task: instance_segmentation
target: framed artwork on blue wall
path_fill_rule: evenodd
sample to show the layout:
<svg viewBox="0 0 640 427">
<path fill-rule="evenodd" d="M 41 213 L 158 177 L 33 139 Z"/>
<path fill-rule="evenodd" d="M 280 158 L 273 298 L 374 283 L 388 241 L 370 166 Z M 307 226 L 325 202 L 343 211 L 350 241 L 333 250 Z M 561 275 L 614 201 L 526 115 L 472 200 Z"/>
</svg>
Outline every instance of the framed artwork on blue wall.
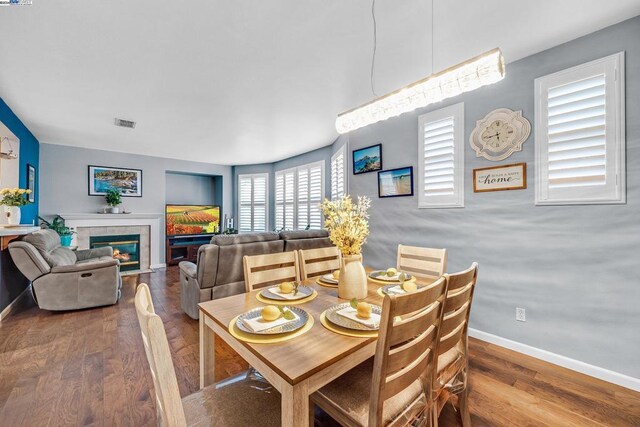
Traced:
<svg viewBox="0 0 640 427">
<path fill-rule="evenodd" d="M 28 196 L 28 200 L 30 203 L 34 203 L 36 198 L 36 170 L 34 166 L 30 164 L 27 164 L 27 182 L 26 189 L 32 191 Z"/>
<path fill-rule="evenodd" d="M 103 196 L 111 189 L 118 189 L 123 197 L 142 197 L 142 170 L 99 166 L 89 165 L 88 170 L 89 170 L 88 183 L 90 196 Z"/>
<path fill-rule="evenodd" d="M 377 144 L 375 145 L 355 150 L 352 152 L 353 158 L 353 173 L 354 175 L 382 170 L 382 144 Z"/>
<path fill-rule="evenodd" d="M 406 167 L 383 171 L 378 172 L 378 184 L 379 198 L 413 196 L 414 192 L 413 179 L 413 168 L 412 166 Z"/>
</svg>

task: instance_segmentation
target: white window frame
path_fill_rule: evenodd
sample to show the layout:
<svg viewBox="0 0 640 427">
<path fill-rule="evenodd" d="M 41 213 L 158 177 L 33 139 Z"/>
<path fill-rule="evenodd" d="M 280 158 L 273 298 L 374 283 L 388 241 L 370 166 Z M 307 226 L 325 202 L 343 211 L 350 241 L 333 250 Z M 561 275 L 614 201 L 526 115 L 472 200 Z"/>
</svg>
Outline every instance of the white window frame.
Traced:
<svg viewBox="0 0 640 427">
<path fill-rule="evenodd" d="M 418 207 L 427 209 L 434 208 L 464 208 L 464 150 L 465 146 L 464 139 L 465 130 L 464 113 L 464 103 L 463 102 L 421 115 L 418 118 Z M 424 179 L 425 173 L 424 150 L 424 128 L 426 124 L 435 122 L 449 118 L 452 117 L 454 121 L 454 195 L 432 196 L 426 196 L 424 190 L 425 184 Z"/>
<path fill-rule="evenodd" d="M 348 179 L 347 165 L 346 154 L 347 150 L 345 144 L 337 151 L 332 155 L 331 160 L 331 200 L 336 200 L 340 197 L 344 195 L 348 194 Z M 343 183 L 343 193 L 340 195 L 334 193 L 334 162 L 336 162 L 340 156 L 342 156 L 343 162 L 343 167 L 337 171 L 338 174 L 342 173 Z"/>
<path fill-rule="evenodd" d="M 615 54 L 535 79 L 535 160 L 536 164 L 535 191 L 535 205 L 606 204 L 626 204 L 625 131 L 625 56 L 623 51 Z M 606 184 L 598 186 L 570 187 L 550 189 L 548 185 L 548 89 L 595 76 L 600 74 L 605 74 L 606 131 L 605 135 L 606 153 Z"/>
<path fill-rule="evenodd" d="M 254 179 L 258 177 L 265 178 L 265 231 L 269 231 L 269 173 L 254 173 L 252 174 L 239 174 L 237 178 L 237 188 L 236 195 L 237 193 L 238 232 L 252 232 L 256 231 L 254 227 L 254 213 L 255 199 L 254 195 L 255 189 Z M 247 178 L 251 179 L 252 183 L 251 210 L 251 231 L 242 231 L 241 216 L 240 214 L 241 210 L 241 197 L 240 190 L 241 192 L 240 184 L 241 180 Z"/>
<path fill-rule="evenodd" d="M 309 169 L 319 165 L 321 168 L 321 199 L 319 203 L 321 203 L 325 196 L 325 187 L 326 183 L 325 168 L 325 160 L 314 162 L 287 169 L 280 170 L 275 172 L 276 183 L 278 175 L 286 175 L 287 173 L 294 172 L 293 185 L 294 192 L 293 197 L 293 230 L 304 230 L 307 224 L 298 224 L 298 210 L 299 202 L 298 198 L 299 178 L 299 171 L 305 169 Z M 275 216 L 277 219 L 277 212 L 278 208 L 277 199 L 276 200 L 275 206 L 276 212 Z M 279 224 L 275 224 L 275 218 L 274 220 L 274 226 L 277 228 Z M 282 222 L 286 224 L 286 219 L 283 215 L 284 221 Z M 321 219 L 321 225 L 323 222 L 323 216 Z M 281 205 L 283 209 L 286 204 Z"/>
</svg>

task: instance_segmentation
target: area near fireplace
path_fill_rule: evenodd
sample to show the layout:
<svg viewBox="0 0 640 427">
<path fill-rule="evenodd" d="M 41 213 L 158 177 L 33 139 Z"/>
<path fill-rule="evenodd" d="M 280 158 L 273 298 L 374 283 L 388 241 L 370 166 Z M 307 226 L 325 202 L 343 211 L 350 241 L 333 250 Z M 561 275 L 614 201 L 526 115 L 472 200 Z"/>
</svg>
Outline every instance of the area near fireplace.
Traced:
<svg viewBox="0 0 640 427">
<path fill-rule="evenodd" d="M 95 236 L 90 236 L 90 247 L 91 249 L 109 246 L 113 247 L 113 258 L 120 260 L 120 270 L 123 271 L 140 270 L 140 234 L 129 234 L 131 235 Z"/>
</svg>

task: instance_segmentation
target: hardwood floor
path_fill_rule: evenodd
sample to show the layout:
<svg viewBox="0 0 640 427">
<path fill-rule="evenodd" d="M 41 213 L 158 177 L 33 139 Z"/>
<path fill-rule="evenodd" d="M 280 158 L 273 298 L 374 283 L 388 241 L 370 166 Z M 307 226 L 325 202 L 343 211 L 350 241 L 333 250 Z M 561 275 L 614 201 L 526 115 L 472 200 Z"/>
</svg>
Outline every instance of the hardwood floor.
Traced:
<svg viewBox="0 0 640 427">
<path fill-rule="evenodd" d="M 0 324 L 0 426 L 92 425 L 99 426 L 136 426 L 155 425 L 155 409 L 151 394 L 152 382 L 143 347 L 133 304 L 136 283 L 145 282 L 150 286 L 156 311 L 162 317 L 169 340 L 181 394 L 188 395 L 198 389 L 198 324 L 180 311 L 177 266 L 165 271 L 124 278 L 122 299 L 115 306 L 72 312 L 56 313 L 39 310 L 29 298 Z M 478 340 L 471 340 L 470 406 L 474 426 L 640 426 L 640 394 Z M 246 363 L 226 345 L 216 347 L 216 374 L 222 379 L 247 368 Z M 449 404 L 440 418 L 440 426 L 459 426 L 457 413 Z"/>
</svg>

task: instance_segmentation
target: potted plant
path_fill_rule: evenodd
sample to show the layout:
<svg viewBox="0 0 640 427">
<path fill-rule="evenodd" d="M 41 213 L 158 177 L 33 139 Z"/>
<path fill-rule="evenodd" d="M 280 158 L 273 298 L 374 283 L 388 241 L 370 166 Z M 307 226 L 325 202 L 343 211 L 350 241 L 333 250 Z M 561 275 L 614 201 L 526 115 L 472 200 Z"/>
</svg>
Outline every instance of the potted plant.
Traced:
<svg viewBox="0 0 640 427">
<path fill-rule="evenodd" d="M 0 194 L 3 198 L 0 202 L 4 207 L 4 210 L 7 217 L 8 224 L 15 225 L 20 225 L 21 213 L 20 207 L 30 203 L 28 200 L 28 195 L 32 192 L 30 190 L 15 188 L 11 189 L 5 188 L 0 190 Z"/>
<path fill-rule="evenodd" d="M 118 214 L 119 212 L 118 204 L 119 206 L 122 202 L 122 198 L 120 190 L 112 188 L 107 191 L 105 196 L 107 204 L 110 206 L 110 213 Z"/>
<path fill-rule="evenodd" d="M 69 247 L 71 244 L 73 234 L 77 234 L 74 230 L 66 226 L 63 217 L 57 216 L 50 222 L 46 220 L 41 217 L 37 217 L 40 219 L 42 225 L 47 228 L 55 231 L 59 234 L 61 241 L 61 246 Z"/>
<path fill-rule="evenodd" d="M 367 275 L 362 263 L 362 248 L 369 233 L 368 212 L 371 203 L 368 197 L 358 197 L 358 201 L 354 204 L 351 197 L 347 195 L 335 201 L 324 200 L 321 206 L 325 217 L 325 226 L 330 234 L 330 240 L 342 253 L 340 273 L 338 281 L 338 297 L 345 299 L 364 299 L 367 295 Z"/>
</svg>

